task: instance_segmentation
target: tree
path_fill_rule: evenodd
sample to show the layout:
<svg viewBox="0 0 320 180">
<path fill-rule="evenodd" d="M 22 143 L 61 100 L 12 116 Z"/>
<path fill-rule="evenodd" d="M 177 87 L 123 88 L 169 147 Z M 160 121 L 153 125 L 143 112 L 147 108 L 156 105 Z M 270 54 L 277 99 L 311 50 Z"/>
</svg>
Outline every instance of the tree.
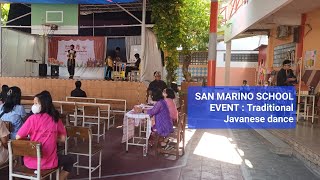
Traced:
<svg viewBox="0 0 320 180">
<path fill-rule="evenodd" d="M 185 4 L 182 12 L 183 14 L 183 37 L 181 46 L 182 48 L 182 53 L 184 56 L 182 71 L 186 81 L 191 81 L 191 74 L 188 70 L 190 64 L 192 59 L 192 51 L 204 51 L 208 50 L 209 35 L 210 17 L 210 0 L 184 0 Z M 217 21 L 220 22 L 223 17 L 220 14 Z M 218 23 L 218 28 L 221 28 L 220 23 Z"/>
<path fill-rule="evenodd" d="M 182 33 L 182 14 L 181 12 L 184 4 L 183 4 L 185 0 L 151 0 L 152 18 L 155 23 L 153 29 L 157 37 L 159 46 L 165 53 L 165 62 L 167 73 L 167 81 L 169 84 L 176 79 L 176 75 L 175 70 L 179 67 L 178 56 L 178 52 L 177 47 L 181 46 L 181 39 L 183 38 Z"/>
<path fill-rule="evenodd" d="M 9 12 L 10 8 L 10 4 L 1 4 L 1 9 L 2 13 L 1 18 L 1 23 L 4 24 L 7 22 Z"/>
<path fill-rule="evenodd" d="M 179 66 L 178 53 L 177 47 L 182 47 L 182 52 L 185 58 L 183 64 L 183 73 L 186 81 L 191 81 L 191 75 L 188 70 L 191 60 L 192 51 L 207 50 L 207 47 L 209 39 L 210 6 L 211 0 L 151 0 L 152 18 L 155 24 L 154 27 L 154 31 L 157 36 L 160 48 L 166 52 L 165 59 L 166 69 L 168 73 L 167 78 L 168 83 L 170 83 L 177 78 L 175 71 Z"/>
<path fill-rule="evenodd" d="M 184 0 L 185 3 L 182 12 L 183 22 L 182 20 L 183 30 L 183 35 L 181 47 L 182 47 L 182 53 L 184 57 L 182 69 L 183 74 L 186 81 L 191 81 L 191 73 L 187 70 L 191 62 L 192 56 L 192 51 L 207 50 L 207 44 L 209 40 L 209 32 L 210 4 L 210 0 Z"/>
</svg>

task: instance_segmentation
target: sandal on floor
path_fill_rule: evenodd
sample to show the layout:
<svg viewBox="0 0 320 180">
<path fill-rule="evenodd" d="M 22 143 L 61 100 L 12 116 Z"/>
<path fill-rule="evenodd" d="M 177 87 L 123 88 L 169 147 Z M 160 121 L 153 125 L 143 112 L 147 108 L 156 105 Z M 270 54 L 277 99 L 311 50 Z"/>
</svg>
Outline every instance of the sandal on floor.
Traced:
<svg viewBox="0 0 320 180">
<path fill-rule="evenodd" d="M 161 147 L 165 147 L 169 146 L 170 141 L 168 140 L 170 139 L 167 139 L 162 142 L 161 143 Z"/>
</svg>

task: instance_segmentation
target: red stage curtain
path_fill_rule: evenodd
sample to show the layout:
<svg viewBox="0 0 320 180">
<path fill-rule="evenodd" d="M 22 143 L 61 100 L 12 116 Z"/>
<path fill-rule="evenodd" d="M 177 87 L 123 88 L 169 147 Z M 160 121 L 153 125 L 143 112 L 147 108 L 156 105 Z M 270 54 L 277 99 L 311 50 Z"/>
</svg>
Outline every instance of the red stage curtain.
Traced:
<svg viewBox="0 0 320 180">
<path fill-rule="evenodd" d="M 57 37 L 53 37 L 49 38 L 48 49 L 48 57 L 51 58 L 57 59 L 58 49 L 58 41 L 65 40 L 65 41 L 72 40 L 76 41 L 77 40 L 93 40 L 94 42 L 94 46 L 95 56 L 97 60 L 104 60 L 105 48 L 105 37 L 98 37 L 80 36 L 61 36 Z"/>
</svg>

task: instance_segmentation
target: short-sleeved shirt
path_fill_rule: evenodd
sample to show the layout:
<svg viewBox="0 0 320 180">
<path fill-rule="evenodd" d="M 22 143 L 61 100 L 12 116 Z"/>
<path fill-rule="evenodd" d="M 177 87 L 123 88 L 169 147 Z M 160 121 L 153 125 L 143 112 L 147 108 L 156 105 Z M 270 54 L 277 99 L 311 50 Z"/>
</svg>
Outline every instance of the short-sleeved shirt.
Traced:
<svg viewBox="0 0 320 180">
<path fill-rule="evenodd" d="M 53 118 L 46 113 L 41 114 L 34 114 L 30 116 L 20 129 L 17 134 L 21 137 L 26 137 L 30 134 L 30 140 L 42 143 L 41 144 L 42 152 L 41 165 L 41 169 L 50 169 L 54 168 L 58 166 L 57 147 L 57 138 L 62 135 L 66 136 L 66 131 L 63 124 L 61 120 L 54 122 Z M 37 159 L 33 157 L 24 157 L 24 162 L 26 166 L 31 169 L 37 169 Z"/>
<path fill-rule="evenodd" d="M 164 81 L 160 80 L 156 80 L 152 81 L 149 85 L 148 90 L 152 90 L 159 89 L 162 91 L 167 88 L 167 85 Z"/>
<path fill-rule="evenodd" d="M 12 131 L 10 135 L 10 138 L 15 140 L 16 134 L 22 125 L 23 123 L 23 119 L 26 115 L 26 113 L 24 107 L 21 105 L 16 105 L 11 112 L 5 113 L 1 118 L 1 120 L 10 122 L 12 125 Z M 0 115 L 3 111 L 3 104 L 1 104 L 0 107 Z"/>
<path fill-rule="evenodd" d="M 1 165 L 8 161 L 9 154 L 7 149 L 2 145 L 1 140 L 0 142 L 0 165 Z M 9 135 L 10 133 L 6 127 L 6 126 L 4 122 L 0 120 L 0 138 L 3 138 Z"/>
</svg>

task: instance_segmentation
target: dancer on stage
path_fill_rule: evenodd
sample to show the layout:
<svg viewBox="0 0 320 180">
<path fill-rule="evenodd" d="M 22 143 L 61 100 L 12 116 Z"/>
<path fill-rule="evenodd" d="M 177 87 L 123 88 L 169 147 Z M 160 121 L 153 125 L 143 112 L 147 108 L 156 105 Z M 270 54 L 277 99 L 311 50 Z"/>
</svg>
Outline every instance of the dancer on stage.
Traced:
<svg viewBox="0 0 320 180">
<path fill-rule="evenodd" d="M 74 74 L 75 70 L 75 65 L 76 51 L 74 49 L 74 45 L 70 45 L 70 50 L 68 50 L 68 56 L 67 54 L 68 59 L 67 64 L 68 70 L 70 77 L 69 75 L 69 79 L 73 79 Z"/>
</svg>

